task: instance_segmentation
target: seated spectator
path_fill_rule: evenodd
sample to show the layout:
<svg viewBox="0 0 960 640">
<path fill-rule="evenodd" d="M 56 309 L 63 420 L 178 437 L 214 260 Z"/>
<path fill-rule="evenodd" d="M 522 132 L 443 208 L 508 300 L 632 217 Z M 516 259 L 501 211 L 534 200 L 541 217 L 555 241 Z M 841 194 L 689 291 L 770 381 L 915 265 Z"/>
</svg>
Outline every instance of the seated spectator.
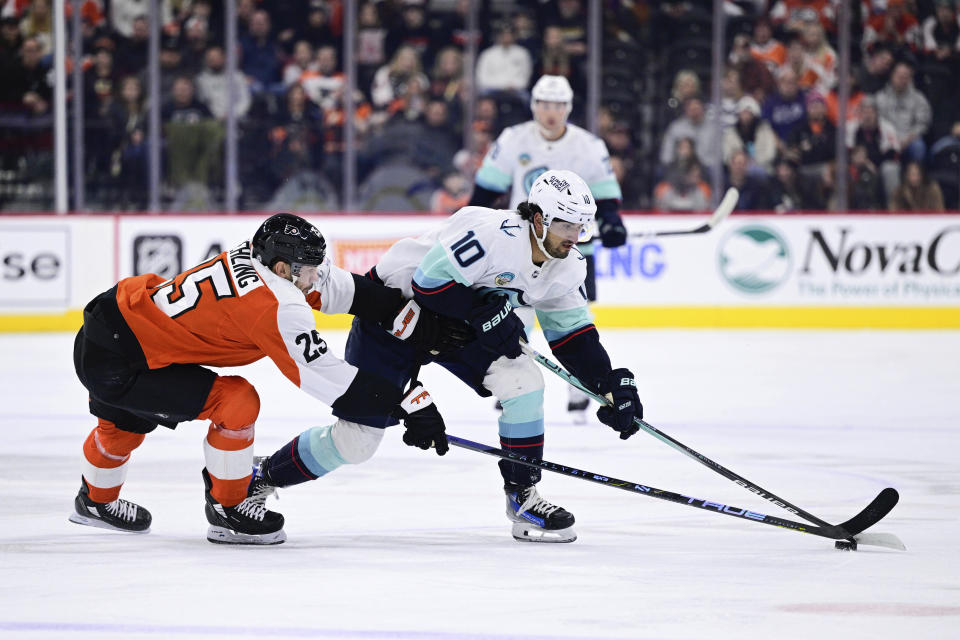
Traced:
<svg viewBox="0 0 960 640">
<path fill-rule="evenodd" d="M 780 71 L 786 69 L 792 70 L 796 75 L 799 87 L 803 90 L 811 89 L 811 85 L 805 83 L 807 79 L 808 65 L 808 58 L 803 39 L 802 33 L 798 31 L 789 33 L 786 42 L 786 59 L 783 65 L 778 70 L 778 76 Z"/>
<path fill-rule="evenodd" d="M 930 126 L 932 118 L 931 107 L 925 96 L 913 85 L 913 69 L 907 62 L 898 62 L 894 68 L 887 86 L 877 94 L 877 107 L 879 115 L 892 123 L 897 134 L 904 156 L 909 159 L 923 162 L 926 155 L 926 145 L 923 138 Z"/>
<path fill-rule="evenodd" d="M 922 33 L 916 17 L 907 9 L 905 0 L 886 0 L 885 10 L 875 12 L 866 19 L 862 40 L 862 44 L 866 49 L 876 42 L 881 41 L 886 43 L 901 51 L 918 51 L 922 49 Z"/>
<path fill-rule="evenodd" d="M 708 166 L 712 163 L 720 160 L 719 156 L 720 150 L 716 148 L 713 126 L 707 121 L 703 102 L 699 97 L 688 98 L 684 105 L 684 115 L 670 123 L 665 133 L 661 144 L 660 157 L 661 164 L 665 166 L 670 164 L 674 158 L 674 152 L 678 140 L 682 138 L 691 138 L 695 143 L 696 152 L 701 160 Z"/>
<path fill-rule="evenodd" d="M 455 134 L 449 118 L 449 111 L 445 102 L 441 100 L 433 99 L 427 103 L 422 124 L 422 134 L 418 137 L 415 149 L 414 162 L 423 169 L 432 177 L 437 179 L 452 167 L 452 160 L 460 145 L 460 141 Z"/>
<path fill-rule="evenodd" d="M 251 105 L 252 99 L 249 87 L 242 73 L 236 70 L 232 79 L 233 96 L 230 92 L 231 81 L 228 77 L 226 67 L 224 50 L 219 46 L 211 46 L 206 53 L 204 70 L 195 78 L 198 99 L 206 105 L 214 116 L 221 120 L 226 120 L 231 103 L 236 117 L 241 118 L 246 115 Z"/>
<path fill-rule="evenodd" d="M 835 2 L 831 0 L 776 0 L 772 5 L 769 16 L 773 25 L 785 31 L 799 31 L 807 22 L 817 21 L 827 32 L 834 33 L 836 29 L 835 25 L 836 17 Z"/>
<path fill-rule="evenodd" d="M 696 162 L 688 166 L 685 171 L 662 181 L 656 186 L 654 194 L 654 205 L 656 209 L 666 211 L 707 211 L 710 206 L 711 190 L 709 185 L 703 180 L 701 167 Z"/>
<path fill-rule="evenodd" d="M 511 92 L 525 97 L 533 70 L 532 60 L 528 50 L 517 44 L 512 25 L 505 23 L 497 27 L 495 44 L 481 52 L 478 57 L 476 72 L 476 83 L 478 91 L 482 93 L 499 92 Z"/>
<path fill-rule="evenodd" d="M 746 211 L 751 210 L 766 210 L 774 208 L 771 199 L 771 191 L 766 177 L 750 171 L 750 158 L 744 150 L 738 150 L 733 152 L 728 163 L 726 189 L 733 187 L 738 189 L 739 195 L 736 210 Z"/>
<path fill-rule="evenodd" d="M 866 94 L 875 94 L 884 88 L 888 81 L 895 59 L 889 46 L 884 43 L 878 43 L 868 49 L 863 66 L 858 77 L 858 84 Z"/>
<path fill-rule="evenodd" d="M 161 37 L 159 57 L 160 75 L 160 95 L 165 97 L 170 95 L 176 78 L 189 74 L 183 64 L 183 59 L 179 39 L 173 36 L 165 35 Z M 149 70 L 145 68 L 139 75 L 141 86 L 148 86 L 149 80 Z"/>
<path fill-rule="evenodd" d="M 837 54 L 827 41 L 822 27 L 817 23 L 808 23 L 803 30 L 803 43 L 805 51 L 804 68 L 804 73 L 800 80 L 800 85 L 805 88 L 810 88 L 826 95 L 836 84 L 836 76 Z"/>
<path fill-rule="evenodd" d="M 877 167 L 871 161 L 865 148 L 861 146 L 853 147 L 850 155 L 849 170 L 850 175 L 849 184 L 849 208 L 855 210 L 862 210 L 873 211 L 885 209 L 886 198 L 883 189 L 882 180 Z"/>
<path fill-rule="evenodd" d="M 341 46 L 342 37 L 338 34 L 339 29 L 335 29 L 332 23 L 333 19 L 331 12 L 333 3 L 322 0 L 308 0 L 306 11 L 306 19 L 294 28 L 294 40 L 306 40 L 316 48 L 325 45 L 333 46 L 339 50 Z"/>
<path fill-rule="evenodd" d="M 212 41 L 208 20 L 200 16 L 191 16 L 185 23 L 183 32 L 182 55 L 182 65 L 185 72 L 195 76 L 202 71 L 205 62 L 207 50 Z"/>
<path fill-rule="evenodd" d="M 52 13 L 50 0 L 31 0 L 20 22 L 20 29 L 24 39 L 33 39 L 40 48 L 40 56 L 44 57 L 53 53 Z"/>
<path fill-rule="evenodd" d="M 786 59 L 786 47 L 780 42 L 773 38 L 773 31 L 769 19 L 762 17 L 755 22 L 753 32 L 753 39 L 749 45 L 749 51 L 754 58 L 764 63 L 772 72 L 784 64 Z"/>
<path fill-rule="evenodd" d="M 381 21 L 377 4 L 371 1 L 367 1 L 360 5 L 358 16 L 357 45 L 356 59 L 357 67 L 357 87 L 364 88 L 368 92 L 373 80 L 374 72 L 384 64 L 387 59 L 386 48 L 385 44 L 387 32 Z"/>
<path fill-rule="evenodd" d="M 302 75 L 308 71 L 316 71 L 316 66 L 315 55 L 313 46 L 307 40 L 298 40 L 294 45 L 293 50 L 293 54 L 283 69 L 282 81 L 285 87 L 289 88 L 290 85 L 300 81 Z"/>
<path fill-rule="evenodd" d="M 701 82 L 696 73 L 691 70 L 684 69 L 679 71 L 674 78 L 669 98 L 660 115 L 660 121 L 666 123 L 671 122 L 683 116 L 683 106 L 689 98 L 701 98 Z"/>
<path fill-rule="evenodd" d="M 145 69 L 147 64 L 149 39 L 150 34 L 148 20 L 142 15 L 134 19 L 132 26 L 133 30 L 130 38 L 119 38 L 116 53 L 118 72 L 123 75 L 128 75 L 138 73 Z"/>
<path fill-rule="evenodd" d="M 771 126 L 779 139 L 783 141 L 789 139 L 794 129 L 801 125 L 806 119 L 805 95 L 799 90 L 798 77 L 792 69 L 785 67 L 778 70 L 777 85 L 777 91 L 767 98 L 762 108 L 762 116 Z"/>
<path fill-rule="evenodd" d="M 441 186 L 432 195 L 430 201 L 430 210 L 434 213 L 443 213 L 450 214 L 455 212 L 469 203 L 471 192 L 472 182 L 459 171 L 449 171 L 442 179 Z"/>
<path fill-rule="evenodd" d="M 517 10 L 511 17 L 511 23 L 513 27 L 517 43 L 527 49 L 532 58 L 541 50 L 541 35 L 534 17 L 529 11 L 523 10 Z"/>
<path fill-rule="evenodd" d="M 806 107 L 807 113 L 807 118 L 804 122 L 794 129 L 787 141 L 788 153 L 800 166 L 805 172 L 818 174 L 822 165 L 834 158 L 836 149 L 836 128 L 826 117 L 826 105 L 823 96 L 814 91 L 807 93 Z"/>
<path fill-rule="evenodd" d="M 925 19 L 922 26 L 923 40 L 923 49 L 925 53 L 939 60 L 943 60 L 960 50 L 960 21 L 955 10 L 953 0 L 937 0 L 934 14 Z"/>
<path fill-rule="evenodd" d="M 544 29 L 542 45 L 538 56 L 537 65 L 538 76 L 547 75 L 559 75 L 565 77 L 570 81 L 574 74 L 574 69 L 571 57 L 566 48 L 562 30 L 556 26 L 549 26 Z"/>
<path fill-rule="evenodd" d="M 744 151 L 747 155 L 750 165 L 758 168 L 765 173 L 771 173 L 773 169 L 773 164 L 777 151 L 777 140 L 776 135 L 768 122 L 760 118 L 760 106 L 752 96 L 745 96 L 738 101 L 737 110 L 737 121 L 735 125 L 724 130 L 723 145 L 724 162 L 729 165 L 735 152 Z"/>
<path fill-rule="evenodd" d="M 335 95 L 343 89 L 345 81 L 344 73 L 338 71 L 338 62 L 336 49 L 332 46 L 326 45 L 317 49 L 315 69 L 306 71 L 301 77 L 300 82 L 310 99 L 324 110 L 333 108 L 336 100 Z"/>
<path fill-rule="evenodd" d="M 396 110 L 392 105 L 397 101 L 403 99 L 409 91 L 411 83 L 419 82 L 421 86 L 427 87 L 431 84 L 421 69 L 420 58 L 415 50 L 410 47 L 399 47 L 388 64 L 379 68 L 373 77 L 373 85 L 370 90 L 371 101 L 375 110 L 385 112 Z"/>
<path fill-rule="evenodd" d="M 740 76 L 739 71 L 735 68 L 728 68 L 724 73 L 721 83 L 721 126 L 726 127 L 734 125 L 737 120 L 737 110 L 738 102 L 744 95 L 740 82 Z"/>
<path fill-rule="evenodd" d="M 559 0 L 554 4 L 555 10 L 552 15 L 547 16 L 545 22 L 546 26 L 558 27 L 562 35 L 565 49 L 569 55 L 572 69 L 572 74 L 568 77 L 576 95 L 582 92 L 585 88 L 581 82 L 582 68 L 587 52 L 587 34 L 586 30 L 588 19 L 584 5 L 580 0 Z"/>
<path fill-rule="evenodd" d="M 393 23 L 387 33 L 386 46 L 388 51 L 395 51 L 400 47 L 410 47 L 416 52 L 419 59 L 428 64 L 432 62 L 433 52 L 431 48 L 431 31 L 427 23 L 425 8 L 422 2 L 412 1 L 402 2 L 400 9 L 400 20 Z"/>
<path fill-rule="evenodd" d="M 249 26 L 249 32 L 240 42 L 242 52 L 241 59 L 241 69 L 247 77 L 252 90 L 255 94 L 269 89 L 280 80 L 280 56 L 277 44 L 271 36 L 271 23 L 269 14 L 263 10 L 257 10 L 252 14 Z"/>
<path fill-rule="evenodd" d="M 218 176 L 221 163 L 220 153 L 224 130 L 214 119 L 208 107 L 196 98 L 193 80 L 187 76 L 180 76 L 173 82 L 172 97 L 161 107 L 161 118 L 167 143 L 170 181 L 177 188 L 192 182 L 198 182 L 205 185 L 210 183 Z"/>
<path fill-rule="evenodd" d="M 273 161 L 275 179 L 281 181 L 310 168 L 316 169 L 321 166 L 323 158 L 322 129 L 323 120 L 320 109 L 309 100 L 303 87 L 295 83 L 288 89 L 283 107 L 274 117 L 269 135 L 271 144 L 270 156 Z"/>
<path fill-rule="evenodd" d="M 432 97 L 444 100 L 450 108 L 455 108 L 459 113 L 459 104 L 460 96 L 463 86 L 463 58 L 459 49 L 451 45 L 440 50 L 437 56 L 430 76 L 431 82 L 430 92 Z"/>
<path fill-rule="evenodd" d="M 902 183 L 895 192 L 890 204 L 890 211 L 937 212 L 944 212 L 944 207 L 943 195 L 939 186 L 936 182 L 928 179 L 920 163 L 916 162 L 908 162 L 904 168 Z"/>
<path fill-rule="evenodd" d="M 120 93 L 116 112 L 118 118 L 114 125 L 115 129 L 122 133 L 118 153 L 119 157 L 114 159 L 114 169 L 119 171 L 118 180 L 121 194 L 120 207 L 125 208 L 142 209 L 146 207 L 148 154 L 146 141 L 147 115 L 141 84 L 137 76 L 127 76 L 120 82 Z"/>
<path fill-rule="evenodd" d="M 851 67 L 847 84 L 849 94 L 846 109 L 846 120 L 848 128 L 856 119 L 858 113 L 857 109 L 866 95 L 860 88 L 858 78 Z M 836 87 L 826 95 L 827 113 L 827 117 L 833 125 L 838 125 L 839 111 L 840 104 L 838 87 Z"/>
<path fill-rule="evenodd" d="M 19 19 L 14 16 L 2 16 L 0 19 L 0 76 L 7 78 L 19 64 L 18 60 L 23 41 L 19 28 Z M 0 91 L 5 91 L 1 87 Z M 6 97 L 2 96 L 0 100 Z"/>
<path fill-rule="evenodd" d="M 900 143 L 896 131 L 890 122 L 879 117 L 875 99 L 870 95 L 862 100 L 857 112 L 856 119 L 848 125 L 846 145 L 849 150 L 859 146 L 865 149 L 870 160 L 880 170 L 888 202 L 900 181 L 900 167 L 899 163 Z"/>
<path fill-rule="evenodd" d="M 733 44 L 728 57 L 728 63 L 737 70 L 740 76 L 740 84 L 744 93 L 752 96 L 761 102 L 772 92 L 775 86 L 774 76 L 766 63 L 751 54 L 749 46 L 749 37 L 745 34 L 737 34 L 734 38 Z"/>
<path fill-rule="evenodd" d="M 800 174 L 796 163 L 781 156 L 776 162 L 774 175 L 770 183 L 772 208 L 778 213 L 807 210 L 821 210 L 825 209 L 825 203 L 822 199 L 817 179 Z"/>
<path fill-rule="evenodd" d="M 21 47 L 19 64 L 14 67 L 11 73 L 0 85 L 5 85 L 5 89 L 8 93 L 10 103 L 14 109 L 23 110 L 32 115 L 41 115 L 50 112 L 52 93 L 52 88 L 49 81 L 49 67 L 43 63 L 42 45 L 37 39 L 30 37 L 23 40 Z"/>
</svg>

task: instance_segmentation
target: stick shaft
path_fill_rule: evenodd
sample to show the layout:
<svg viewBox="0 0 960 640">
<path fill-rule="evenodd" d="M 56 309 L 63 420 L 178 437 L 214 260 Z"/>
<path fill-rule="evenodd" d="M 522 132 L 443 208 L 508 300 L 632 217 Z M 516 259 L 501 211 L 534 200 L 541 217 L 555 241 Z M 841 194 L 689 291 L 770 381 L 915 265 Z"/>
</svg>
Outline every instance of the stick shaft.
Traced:
<svg viewBox="0 0 960 640">
<path fill-rule="evenodd" d="M 830 525 L 827 529 L 755 512 L 729 505 L 661 489 L 639 483 L 620 479 L 500 449 L 447 434 L 448 441 L 451 445 L 507 460 L 519 464 L 548 471 L 650 497 L 696 508 L 741 519 L 833 539 L 844 539 L 848 536 L 846 532 Z"/>
<path fill-rule="evenodd" d="M 680 442 L 641 419 L 635 418 L 635 422 L 642 430 L 728 479 L 774 504 L 821 527 L 828 527 L 832 525 L 739 475 Z M 574 376 L 555 363 L 524 343 L 522 349 L 537 362 L 589 396 L 601 404 L 609 404 L 608 400 L 586 387 Z"/>
</svg>

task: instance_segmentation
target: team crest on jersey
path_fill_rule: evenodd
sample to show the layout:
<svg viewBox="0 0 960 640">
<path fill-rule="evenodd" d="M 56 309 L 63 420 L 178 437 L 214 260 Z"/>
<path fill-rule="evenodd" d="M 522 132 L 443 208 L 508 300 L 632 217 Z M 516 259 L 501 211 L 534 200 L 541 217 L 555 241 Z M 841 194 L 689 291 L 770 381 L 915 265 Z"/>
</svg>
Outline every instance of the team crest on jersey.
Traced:
<svg viewBox="0 0 960 640">
<path fill-rule="evenodd" d="M 544 166 L 540 166 L 525 172 L 523 179 L 523 185 L 525 193 L 529 194 L 534 182 L 543 174 L 548 171 L 548 168 Z"/>
<path fill-rule="evenodd" d="M 508 272 L 504 272 L 499 274 L 495 278 L 495 284 L 498 286 L 504 286 L 512 282 L 515 278 L 515 274 Z"/>
<path fill-rule="evenodd" d="M 518 158 L 519 165 L 526 165 L 530 163 L 532 159 L 530 155 L 526 153 L 521 153 Z"/>
</svg>

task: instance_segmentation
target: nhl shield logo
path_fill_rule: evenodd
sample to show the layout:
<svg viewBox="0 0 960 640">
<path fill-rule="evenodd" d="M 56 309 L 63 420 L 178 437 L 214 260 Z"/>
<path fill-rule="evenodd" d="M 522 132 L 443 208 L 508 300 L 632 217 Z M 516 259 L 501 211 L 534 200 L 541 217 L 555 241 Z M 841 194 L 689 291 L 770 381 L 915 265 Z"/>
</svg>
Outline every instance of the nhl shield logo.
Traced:
<svg viewBox="0 0 960 640">
<path fill-rule="evenodd" d="M 495 278 L 495 284 L 498 286 L 504 286 L 508 284 L 514 280 L 515 274 L 508 272 L 504 272 L 499 274 Z"/>
</svg>

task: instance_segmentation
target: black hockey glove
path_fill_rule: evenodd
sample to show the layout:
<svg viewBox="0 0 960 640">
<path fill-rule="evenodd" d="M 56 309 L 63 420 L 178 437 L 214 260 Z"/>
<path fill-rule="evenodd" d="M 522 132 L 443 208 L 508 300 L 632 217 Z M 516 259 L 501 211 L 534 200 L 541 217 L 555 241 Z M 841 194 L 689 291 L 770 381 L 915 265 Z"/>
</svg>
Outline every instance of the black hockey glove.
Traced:
<svg viewBox="0 0 960 640">
<path fill-rule="evenodd" d="M 600 384 L 600 393 L 613 403 L 601 407 L 596 414 L 599 421 L 620 433 L 620 438 L 625 440 L 638 431 L 639 427 L 634 423 L 634 418 L 643 419 L 643 408 L 636 389 L 634 374 L 625 368 L 613 369 Z"/>
<path fill-rule="evenodd" d="M 396 337 L 424 351 L 437 355 L 451 352 L 460 349 L 475 338 L 475 333 L 472 327 L 462 320 L 442 315 L 422 307 L 415 301 L 409 299 L 392 320 L 392 325 L 383 327 Z"/>
<path fill-rule="evenodd" d="M 613 248 L 621 246 L 625 244 L 627 239 L 627 233 L 621 217 L 618 213 L 608 213 L 600 222 L 599 229 L 603 246 L 609 248 Z"/>
<path fill-rule="evenodd" d="M 511 359 L 519 357 L 522 353 L 520 345 L 521 339 L 525 340 L 526 335 L 523 323 L 513 311 L 513 306 L 508 297 L 502 294 L 496 294 L 486 298 L 486 303 L 474 308 L 469 319 L 470 324 L 476 331 L 477 337 L 484 349 L 498 355 L 504 355 Z"/>
<path fill-rule="evenodd" d="M 403 436 L 403 442 L 409 446 L 413 446 L 426 450 L 434 446 L 438 455 L 442 456 L 450 449 L 445 431 L 445 423 L 429 393 L 419 382 L 414 382 L 412 387 L 402 399 L 396 414 L 404 423 L 406 429 Z"/>
</svg>

